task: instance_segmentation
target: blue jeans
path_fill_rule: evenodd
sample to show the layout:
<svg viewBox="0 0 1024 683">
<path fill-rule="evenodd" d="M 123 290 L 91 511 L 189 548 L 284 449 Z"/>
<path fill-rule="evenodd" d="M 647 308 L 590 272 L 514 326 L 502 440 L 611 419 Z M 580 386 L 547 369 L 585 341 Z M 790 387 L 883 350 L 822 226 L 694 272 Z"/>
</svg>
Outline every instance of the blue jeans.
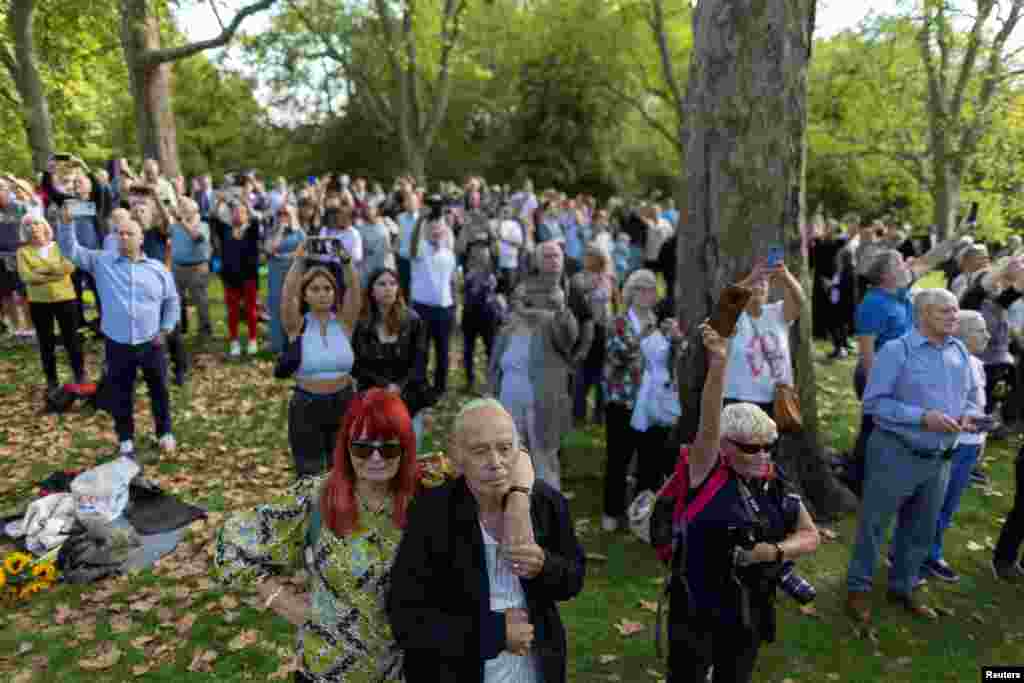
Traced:
<svg viewBox="0 0 1024 683">
<path fill-rule="evenodd" d="M 428 346 L 432 343 L 435 349 L 436 361 L 434 376 L 434 387 L 440 396 L 446 392 L 449 364 L 449 352 L 450 340 L 455 317 L 455 307 L 442 307 L 418 303 L 414 303 L 413 308 L 426 324 L 428 332 Z M 422 362 L 426 363 L 429 355 L 429 349 L 427 349 Z M 425 368 L 421 376 L 425 376 Z"/>
<path fill-rule="evenodd" d="M 869 438 L 866 453 L 864 490 L 855 543 L 847 574 L 847 589 L 852 592 L 866 592 L 871 590 L 880 547 L 893 517 L 898 516 L 890 547 L 893 555 L 893 565 L 889 580 L 889 591 L 909 596 L 934 539 L 936 525 L 949 480 L 950 462 L 939 458 L 926 459 L 914 454 L 900 438 L 876 427 Z"/>
<path fill-rule="evenodd" d="M 936 532 L 929 559 L 933 561 L 943 560 L 943 537 L 945 532 L 951 525 L 952 518 L 958 509 L 963 494 L 969 483 L 969 475 L 978 459 L 981 449 L 981 444 L 958 445 L 952 457 L 949 479 L 943 504 L 938 519 Z"/>
</svg>

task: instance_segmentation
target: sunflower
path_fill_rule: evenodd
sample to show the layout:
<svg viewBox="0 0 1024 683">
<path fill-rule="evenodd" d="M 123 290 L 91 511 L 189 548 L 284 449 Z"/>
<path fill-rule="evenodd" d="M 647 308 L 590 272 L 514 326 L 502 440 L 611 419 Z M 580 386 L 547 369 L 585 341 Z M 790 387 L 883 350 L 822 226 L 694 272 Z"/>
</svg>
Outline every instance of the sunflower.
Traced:
<svg viewBox="0 0 1024 683">
<path fill-rule="evenodd" d="M 29 583 L 20 589 L 18 594 L 18 598 L 23 600 L 38 592 L 46 589 L 49 584 L 45 581 L 37 580 Z"/>
<path fill-rule="evenodd" d="M 34 565 L 32 569 L 32 575 L 45 582 L 50 583 L 54 582 L 57 577 L 57 571 L 53 564 L 48 562 L 45 562 Z"/>
<path fill-rule="evenodd" d="M 0 569 L 0 589 L 2 589 L 6 584 L 6 575 L 5 571 L 1 568 Z"/>
<path fill-rule="evenodd" d="M 21 573 L 32 561 L 32 557 L 24 553 L 19 552 L 15 552 L 8 555 L 4 561 L 4 567 L 7 573 L 13 576 Z"/>
</svg>

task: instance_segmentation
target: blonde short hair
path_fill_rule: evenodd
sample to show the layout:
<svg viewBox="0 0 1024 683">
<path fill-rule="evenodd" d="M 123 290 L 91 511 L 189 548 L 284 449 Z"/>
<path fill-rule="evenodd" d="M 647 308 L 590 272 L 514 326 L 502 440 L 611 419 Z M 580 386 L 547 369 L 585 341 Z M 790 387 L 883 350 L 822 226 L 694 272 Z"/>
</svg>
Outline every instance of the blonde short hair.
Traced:
<svg viewBox="0 0 1024 683">
<path fill-rule="evenodd" d="M 778 437 L 778 430 L 775 422 L 767 413 L 758 406 L 751 403 L 735 403 L 727 406 L 722 410 L 720 432 L 723 437 L 743 443 L 764 444 L 774 442 Z"/>
<path fill-rule="evenodd" d="M 627 310 L 632 306 L 635 290 L 639 287 L 648 286 L 653 287 L 657 287 L 657 279 L 654 273 L 648 269 L 638 269 L 629 275 L 623 287 L 622 297 Z"/>
</svg>

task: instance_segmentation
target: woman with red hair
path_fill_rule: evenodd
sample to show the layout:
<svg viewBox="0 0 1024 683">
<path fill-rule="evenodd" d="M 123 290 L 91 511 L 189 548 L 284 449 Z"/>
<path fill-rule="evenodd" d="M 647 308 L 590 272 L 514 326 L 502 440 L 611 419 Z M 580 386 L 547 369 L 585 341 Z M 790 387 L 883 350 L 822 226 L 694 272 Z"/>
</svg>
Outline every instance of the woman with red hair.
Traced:
<svg viewBox="0 0 1024 683">
<path fill-rule="evenodd" d="M 453 475 L 444 456 L 417 462 L 415 437 L 407 407 L 395 392 L 373 388 L 351 401 L 339 436 L 331 470 L 321 476 L 301 478 L 276 500 L 230 517 L 218 535 L 212 574 L 224 583 L 253 586 L 266 597 L 264 605 L 299 627 L 297 682 L 373 681 L 385 683 L 402 681 L 402 653 L 394 641 L 384 606 L 390 583 L 390 570 L 405 523 L 408 505 L 417 491 L 435 486 Z M 304 604 L 301 597 L 272 576 L 302 568 L 306 554 L 311 604 Z M 533 474 L 528 455 L 524 454 L 514 475 L 518 483 L 532 487 Z M 518 508 L 511 508 L 505 523 L 521 529 L 530 524 Z"/>
</svg>

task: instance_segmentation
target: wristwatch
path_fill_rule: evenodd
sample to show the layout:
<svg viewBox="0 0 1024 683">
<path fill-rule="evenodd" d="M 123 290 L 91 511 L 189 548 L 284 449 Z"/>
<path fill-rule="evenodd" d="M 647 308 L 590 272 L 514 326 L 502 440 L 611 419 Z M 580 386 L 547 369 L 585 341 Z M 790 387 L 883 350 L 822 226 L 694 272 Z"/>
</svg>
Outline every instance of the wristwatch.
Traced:
<svg viewBox="0 0 1024 683">
<path fill-rule="evenodd" d="M 779 543 L 775 543 L 774 546 L 776 550 L 776 554 L 775 563 L 782 563 L 785 558 L 783 549 Z"/>
<path fill-rule="evenodd" d="M 532 493 L 529 488 L 521 486 L 511 486 L 508 491 L 504 494 L 502 504 L 503 509 L 507 507 L 507 503 L 509 496 L 513 493 L 517 492 L 525 494 L 528 498 Z"/>
</svg>

